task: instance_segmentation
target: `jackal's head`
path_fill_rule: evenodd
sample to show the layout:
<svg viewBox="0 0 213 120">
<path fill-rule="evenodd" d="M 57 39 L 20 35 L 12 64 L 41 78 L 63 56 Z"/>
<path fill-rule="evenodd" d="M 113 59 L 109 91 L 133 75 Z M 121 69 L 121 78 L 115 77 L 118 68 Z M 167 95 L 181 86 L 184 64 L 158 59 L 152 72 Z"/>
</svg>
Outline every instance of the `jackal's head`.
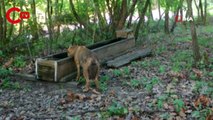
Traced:
<svg viewBox="0 0 213 120">
<path fill-rule="evenodd" d="M 67 49 L 67 55 L 70 56 L 74 56 L 75 52 L 76 51 L 78 46 L 76 45 L 72 46 L 68 46 L 70 47 Z"/>
</svg>

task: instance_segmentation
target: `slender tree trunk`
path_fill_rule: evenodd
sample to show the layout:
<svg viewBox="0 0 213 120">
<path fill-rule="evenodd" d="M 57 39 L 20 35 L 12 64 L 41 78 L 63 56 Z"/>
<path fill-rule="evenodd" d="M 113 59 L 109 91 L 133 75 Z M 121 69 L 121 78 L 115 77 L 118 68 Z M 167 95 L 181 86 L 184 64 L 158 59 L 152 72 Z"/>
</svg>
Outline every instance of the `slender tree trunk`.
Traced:
<svg viewBox="0 0 213 120">
<path fill-rule="evenodd" d="M 74 6 L 73 1 L 74 0 L 69 0 L 71 10 L 74 16 L 78 22 L 81 26 L 85 26 L 83 27 L 85 28 L 91 33 L 94 31 L 90 28 L 89 27 L 87 24 L 87 23 L 84 22 L 84 19 L 83 21 L 77 13 Z M 87 20 L 86 19 L 86 21 L 87 21 Z"/>
<path fill-rule="evenodd" d="M 197 35 L 195 26 L 194 21 L 194 19 L 190 21 L 191 34 L 192 38 L 192 46 L 194 57 L 194 59 L 195 63 L 199 62 L 199 61 L 201 58 L 199 47 L 197 39 Z M 190 18 L 193 18 L 192 7 L 192 0 L 187 0 L 188 8 L 188 13 Z"/>
<path fill-rule="evenodd" d="M 166 1 L 166 5 L 165 16 L 164 29 L 165 33 L 168 34 L 169 34 L 169 7 L 171 6 L 168 5 L 168 1 Z"/>
<path fill-rule="evenodd" d="M 120 14 L 120 18 L 119 16 L 120 20 L 119 18 L 118 21 L 117 30 L 125 28 L 124 27 L 124 25 L 126 21 L 127 15 L 127 0 L 123 0 L 122 3 Z"/>
<path fill-rule="evenodd" d="M 198 18 L 197 21 L 198 23 L 200 20 L 200 10 L 196 0 L 194 0 L 195 5 L 197 9 Z"/>
<path fill-rule="evenodd" d="M 130 13 L 129 18 L 127 25 L 127 29 L 128 27 L 129 29 L 132 22 L 132 18 L 134 14 L 136 3 L 137 5 L 138 0 L 133 0 L 132 6 L 131 7 L 129 11 L 129 15 Z"/>
<path fill-rule="evenodd" d="M 8 34 L 8 39 L 11 39 L 14 27 L 14 24 L 10 24 L 10 26 Z M 15 18 L 15 12 L 13 12 L 12 17 L 13 21 Z M 13 7 L 15 7 L 15 0 L 11 1 L 13 2 Z"/>
<path fill-rule="evenodd" d="M 159 16 L 159 20 L 161 17 L 161 11 L 160 7 L 161 9 L 160 4 L 160 0 L 156 0 L 158 1 L 158 8 Z"/>
<path fill-rule="evenodd" d="M 179 16 L 180 9 L 182 8 L 183 0 L 180 0 L 180 1 L 179 5 L 177 9 L 176 16 Z M 170 32 L 173 33 L 176 26 L 176 23 L 178 22 L 174 21 L 171 29 Z M 181 17 L 182 17 L 182 16 L 181 15 Z"/>
<path fill-rule="evenodd" d="M 149 7 L 149 12 L 150 16 L 149 14 L 149 20 L 153 20 L 152 8 L 152 4 L 150 0 Z"/>
<path fill-rule="evenodd" d="M 31 9 L 32 7 L 32 13 L 33 23 L 31 31 L 32 29 L 32 35 L 34 40 L 37 40 L 39 36 L 38 35 L 38 28 L 37 23 L 38 25 L 36 15 L 36 5 L 35 0 L 32 0 Z"/>
<path fill-rule="evenodd" d="M 204 17 L 203 6 L 202 1 L 203 0 L 199 0 L 199 6 L 201 15 L 202 23 L 204 19 Z"/>
<path fill-rule="evenodd" d="M 99 20 L 98 19 L 99 22 L 98 23 L 100 27 L 101 30 L 104 30 L 105 24 L 106 24 L 101 14 L 100 6 L 99 5 L 99 1 L 97 0 L 93 0 L 95 9 L 95 12 Z"/>
<path fill-rule="evenodd" d="M 142 11 L 141 15 L 139 16 L 140 18 L 138 23 L 136 27 L 135 34 L 135 39 L 137 40 L 140 27 L 141 27 L 141 24 L 143 27 L 145 14 L 147 11 L 147 10 L 150 0 L 146 0 L 146 2 Z"/>
<path fill-rule="evenodd" d="M 52 51 L 53 37 L 53 32 L 52 27 L 53 29 L 52 24 L 52 10 L 51 5 L 52 7 L 52 1 L 51 0 L 47 0 L 47 7 L 48 21 L 48 26 L 49 36 L 49 40 L 48 45 L 49 43 L 48 47 L 49 45 L 48 49 L 48 53 L 49 55 Z"/>
<path fill-rule="evenodd" d="M 204 25 L 206 25 L 207 15 L 207 0 L 205 0 L 205 1 L 204 5 L 205 3 L 204 8 Z"/>
<path fill-rule="evenodd" d="M 3 43 L 3 24 L 0 24 L 0 41 L 2 45 Z M 0 23 L 3 23 L 2 10 L 2 4 L 0 2 Z"/>
<path fill-rule="evenodd" d="M 19 32 L 17 37 L 15 38 L 18 38 L 22 32 L 23 30 L 23 22 L 22 20 L 19 24 Z M 20 10 L 23 11 L 23 5 L 21 1 L 20 4 Z"/>
<path fill-rule="evenodd" d="M 3 35 L 2 40 L 3 38 L 3 44 L 7 44 L 6 38 L 7 28 L 7 24 L 6 17 L 3 17 L 3 32 L 2 37 Z M 6 16 L 6 10 L 5 6 L 6 8 L 4 0 L 1 1 L 2 5 L 2 12 L 3 14 L 1 15 Z"/>
</svg>

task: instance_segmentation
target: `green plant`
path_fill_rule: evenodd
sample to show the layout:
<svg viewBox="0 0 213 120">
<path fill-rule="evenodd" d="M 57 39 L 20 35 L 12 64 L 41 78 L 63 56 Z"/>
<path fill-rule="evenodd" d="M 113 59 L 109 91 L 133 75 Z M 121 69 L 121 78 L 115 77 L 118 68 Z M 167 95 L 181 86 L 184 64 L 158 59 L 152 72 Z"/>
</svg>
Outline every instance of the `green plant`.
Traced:
<svg viewBox="0 0 213 120">
<path fill-rule="evenodd" d="M 173 101 L 174 107 L 175 105 L 175 110 L 178 112 L 180 112 L 183 107 L 184 109 L 184 101 L 181 99 L 176 99 Z"/>
<path fill-rule="evenodd" d="M 26 63 L 23 57 L 21 56 L 17 56 L 19 57 L 15 57 L 14 64 L 15 67 L 23 67 L 27 64 Z"/>
<path fill-rule="evenodd" d="M 159 116 L 163 119 L 167 119 L 171 117 L 171 115 L 167 112 L 162 114 Z"/>
<path fill-rule="evenodd" d="M 107 75 L 102 76 L 100 77 L 100 81 L 103 82 L 109 81 L 110 77 Z"/>
<path fill-rule="evenodd" d="M 100 78 L 100 83 L 99 81 L 101 91 L 106 91 L 107 89 L 107 81 L 109 81 L 110 77 L 107 75 L 102 76 Z"/>
<path fill-rule="evenodd" d="M 164 65 L 160 65 L 159 70 L 157 70 L 161 73 L 164 73 L 166 69 Z"/>
<path fill-rule="evenodd" d="M 163 94 L 164 95 L 159 96 L 157 100 L 157 107 L 158 109 L 162 109 L 163 107 L 164 102 L 165 102 L 168 97 L 167 95 Z"/>
<path fill-rule="evenodd" d="M 9 70 L 2 68 L 0 68 L 0 74 L 1 78 L 5 79 L 3 78 L 7 77 L 12 74 L 12 70 L 10 68 Z"/>
<path fill-rule="evenodd" d="M 122 116 L 126 115 L 128 113 L 128 109 L 117 102 L 114 101 L 112 105 L 109 107 L 108 108 L 108 112 L 111 116 L 115 115 Z"/>
<path fill-rule="evenodd" d="M 113 70 L 113 75 L 115 75 L 117 77 L 122 75 L 122 71 L 118 69 L 114 69 L 116 70 Z"/>
<path fill-rule="evenodd" d="M 209 108 L 201 109 L 197 109 L 197 110 L 192 112 L 192 117 L 199 120 L 206 120 L 207 116 L 213 114 L 212 110 L 210 109 L 212 108 L 207 107 Z"/>
<path fill-rule="evenodd" d="M 123 73 L 126 75 L 130 75 L 130 69 L 128 67 L 124 67 L 123 69 Z"/>
<path fill-rule="evenodd" d="M 130 86 L 136 88 L 137 88 L 141 85 L 141 81 L 136 79 L 132 79 L 130 82 Z"/>
<path fill-rule="evenodd" d="M 0 50 L 0 57 L 5 57 L 5 54 L 4 56 L 3 51 Z"/>
</svg>

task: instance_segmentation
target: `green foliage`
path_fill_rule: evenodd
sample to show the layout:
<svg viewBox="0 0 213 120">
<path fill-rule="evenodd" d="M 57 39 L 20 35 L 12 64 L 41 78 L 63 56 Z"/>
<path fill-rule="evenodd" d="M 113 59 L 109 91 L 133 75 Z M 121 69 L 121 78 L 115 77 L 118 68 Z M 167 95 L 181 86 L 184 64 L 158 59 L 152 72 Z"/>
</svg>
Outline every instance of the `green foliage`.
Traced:
<svg viewBox="0 0 213 120">
<path fill-rule="evenodd" d="M 12 74 L 12 70 L 9 69 L 9 70 L 2 68 L 0 68 L 0 75 L 2 79 L 3 77 L 3 79 L 7 77 Z"/>
<path fill-rule="evenodd" d="M 130 69 L 128 67 L 124 67 L 123 69 L 123 73 L 126 75 L 130 75 Z"/>
<path fill-rule="evenodd" d="M 160 65 L 159 70 L 157 70 L 161 73 L 163 73 L 167 70 L 166 69 L 164 65 Z"/>
<path fill-rule="evenodd" d="M 26 63 L 23 57 L 21 56 L 17 56 L 16 58 L 15 56 L 14 65 L 16 67 L 23 67 L 27 64 Z"/>
<path fill-rule="evenodd" d="M 128 109 L 117 102 L 113 102 L 113 104 L 112 105 L 108 107 L 108 112 L 111 116 L 115 115 L 122 116 L 126 115 L 128 113 Z"/>
<path fill-rule="evenodd" d="M 122 71 L 118 69 L 114 69 L 113 71 L 113 75 L 117 77 L 121 76 L 122 75 Z"/>
<path fill-rule="evenodd" d="M 176 99 L 173 101 L 174 107 L 175 105 L 175 110 L 178 112 L 180 112 L 182 108 L 186 107 L 184 105 L 184 101 L 181 99 Z"/>
<path fill-rule="evenodd" d="M 194 88 L 193 86 L 193 91 L 200 94 L 211 96 L 213 97 L 213 89 L 211 85 L 212 85 L 210 80 L 209 82 L 204 81 L 200 80 L 202 81 L 196 81 Z"/>
<path fill-rule="evenodd" d="M 20 89 L 21 87 L 19 83 L 17 82 L 15 82 L 15 83 L 11 81 L 9 75 L 13 74 L 12 73 L 12 70 L 9 69 L 9 70 L 2 68 L 0 68 L 0 74 L 1 78 L 0 79 L 0 88 L 2 88 L 7 89 L 5 88 L 12 89 Z"/>
<path fill-rule="evenodd" d="M 159 116 L 163 119 L 167 119 L 171 117 L 171 115 L 167 112 L 162 114 Z"/>
<path fill-rule="evenodd" d="M 106 91 L 108 88 L 107 83 L 110 79 L 111 78 L 107 75 L 102 76 L 100 78 L 100 83 L 99 81 L 101 91 Z"/>
<path fill-rule="evenodd" d="M 162 109 L 163 107 L 164 102 L 165 102 L 168 97 L 167 95 L 163 94 L 164 95 L 159 96 L 157 100 L 157 107 L 158 109 Z"/>
<path fill-rule="evenodd" d="M 141 81 L 139 80 L 134 79 L 130 81 L 130 86 L 136 88 L 137 88 L 141 85 Z"/>
<path fill-rule="evenodd" d="M 210 110 L 212 109 L 208 107 L 204 109 L 198 109 L 192 112 L 192 117 L 199 120 L 206 120 L 207 116 L 211 114 L 213 114 L 212 110 Z"/>
<path fill-rule="evenodd" d="M 0 57 L 2 57 L 2 58 L 6 56 L 2 53 L 4 52 L 0 50 Z"/>
</svg>

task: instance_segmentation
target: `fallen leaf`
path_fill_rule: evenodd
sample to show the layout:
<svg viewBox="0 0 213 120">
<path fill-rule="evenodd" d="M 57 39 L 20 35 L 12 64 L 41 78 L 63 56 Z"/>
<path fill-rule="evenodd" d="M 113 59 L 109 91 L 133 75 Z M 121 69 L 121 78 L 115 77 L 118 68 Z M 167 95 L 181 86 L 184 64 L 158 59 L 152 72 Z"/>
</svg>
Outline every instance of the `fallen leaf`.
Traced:
<svg viewBox="0 0 213 120">
<path fill-rule="evenodd" d="M 115 96 L 115 91 L 113 90 L 112 89 L 109 93 L 110 96 Z"/>
<path fill-rule="evenodd" d="M 75 94 L 75 98 L 81 100 L 83 100 L 87 97 L 83 94 Z"/>
<path fill-rule="evenodd" d="M 179 116 L 185 118 L 186 117 L 185 110 L 184 111 L 183 107 L 179 113 Z"/>
<path fill-rule="evenodd" d="M 173 77 L 175 77 L 181 79 L 185 79 L 186 77 L 187 76 L 182 73 L 180 73 L 172 71 L 170 73 L 169 71 L 169 75 Z"/>
<path fill-rule="evenodd" d="M 203 75 L 202 71 L 201 71 L 197 69 L 193 68 L 192 71 L 197 75 L 195 76 L 199 78 Z"/>
<path fill-rule="evenodd" d="M 208 115 L 206 118 L 206 120 L 213 120 L 213 115 Z"/>
<path fill-rule="evenodd" d="M 73 102 L 75 98 L 75 94 L 71 91 L 68 91 L 67 94 L 66 101 L 69 102 Z"/>
<path fill-rule="evenodd" d="M 207 97 L 203 95 L 199 96 L 199 98 L 194 102 L 194 106 L 197 107 L 201 104 L 203 106 L 208 106 L 210 103 L 210 99 Z"/>
<path fill-rule="evenodd" d="M 169 109 L 169 105 L 166 103 L 163 104 L 163 105 L 165 109 Z"/>
<path fill-rule="evenodd" d="M 92 89 L 92 92 L 95 94 L 100 95 L 100 92 L 96 91 L 96 89 Z"/>
<path fill-rule="evenodd" d="M 59 105 L 63 105 L 66 104 L 66 100 L 62 98 L 62 100 L 61 98 L 59 103 L 61 104 Z"/>
<path fill-rule="evenodd" d="M 6 62 L 3 66 L 3 68 L 8 68 L 12 63 L 14 59 L 12 58 L 10 58 L 10 60 Z"/>
</svg>

